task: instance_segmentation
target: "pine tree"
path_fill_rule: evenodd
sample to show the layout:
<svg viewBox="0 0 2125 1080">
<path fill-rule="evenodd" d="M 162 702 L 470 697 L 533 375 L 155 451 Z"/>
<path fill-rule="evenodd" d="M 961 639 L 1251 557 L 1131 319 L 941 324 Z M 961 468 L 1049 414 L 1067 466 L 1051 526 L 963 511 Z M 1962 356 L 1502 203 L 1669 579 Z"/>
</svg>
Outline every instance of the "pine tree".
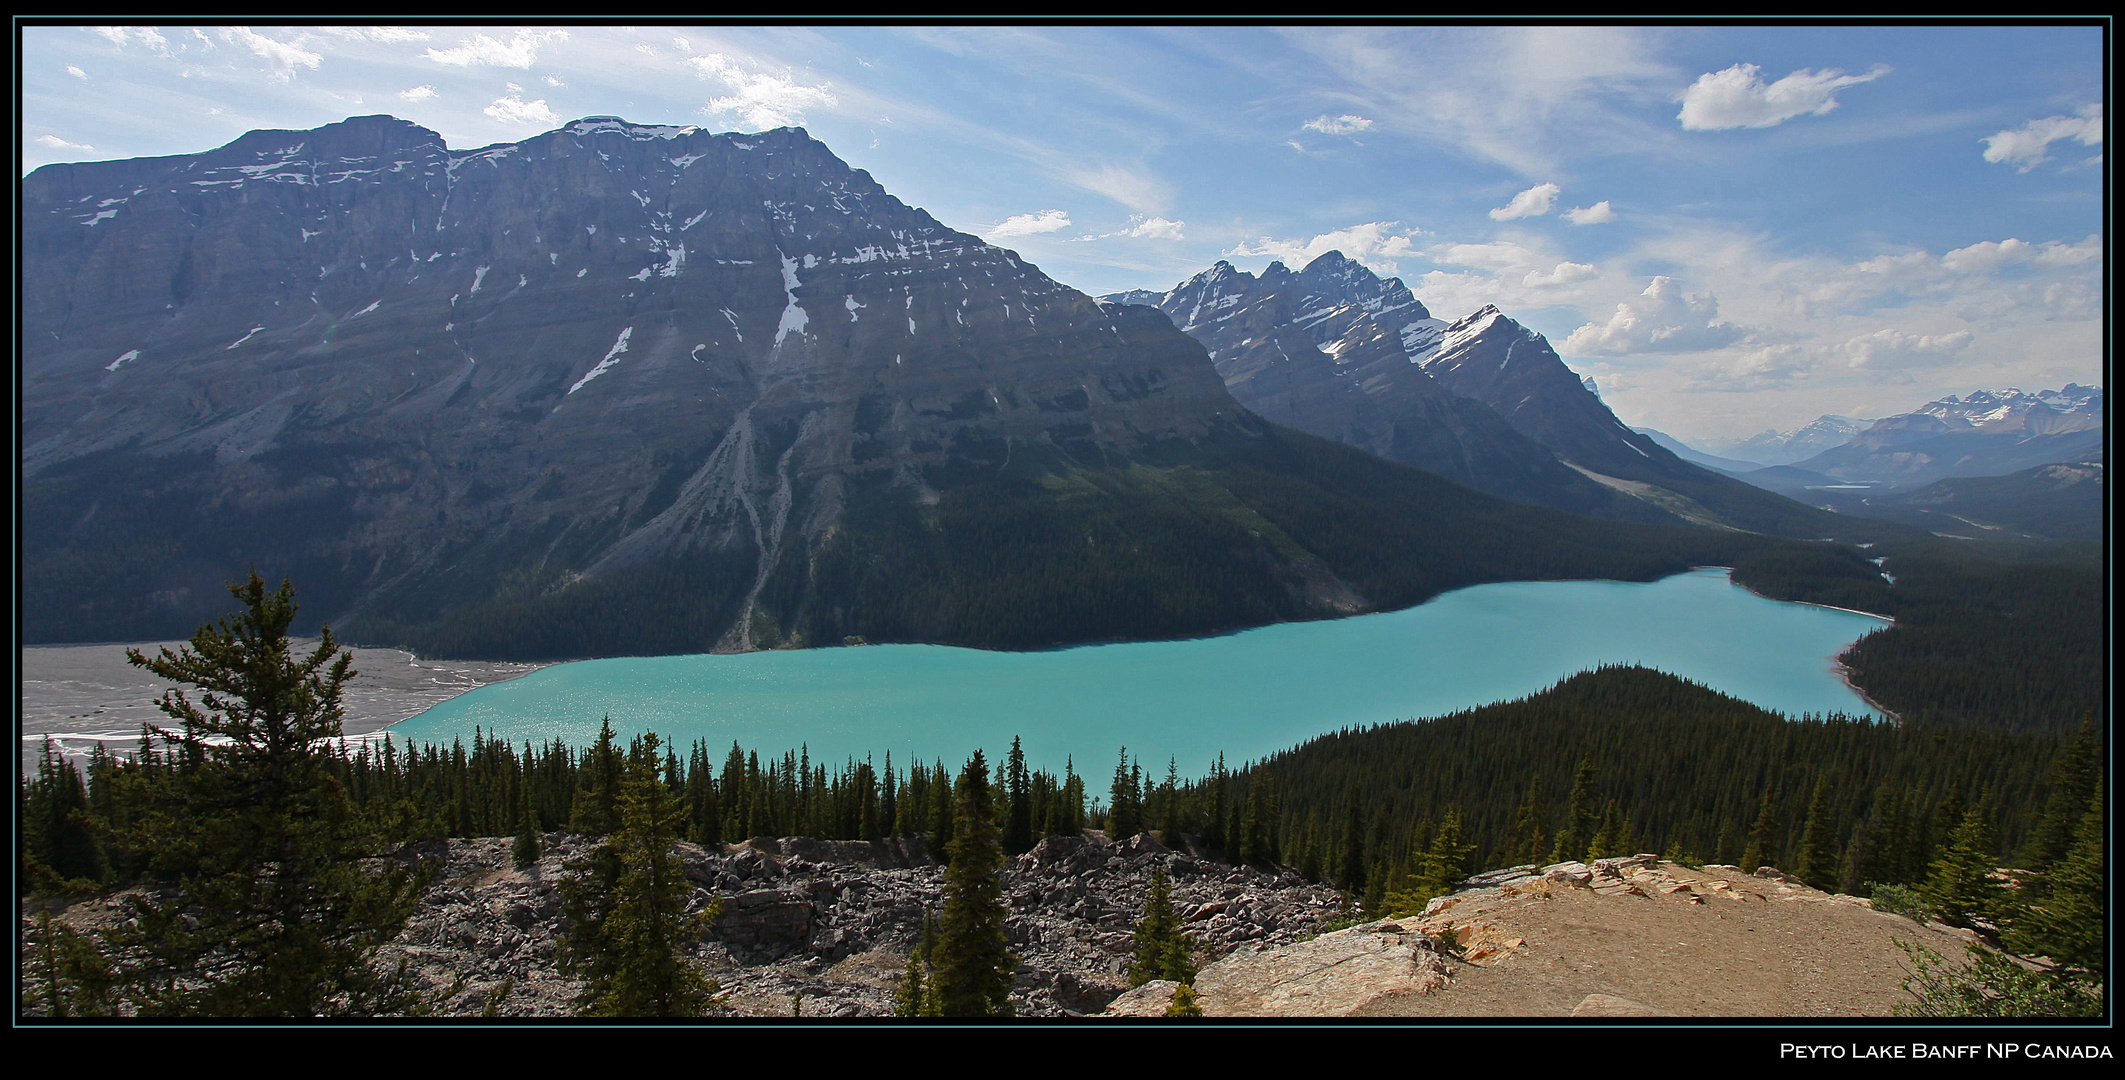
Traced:
<svg viewBox="0 0 2125 1080">
<path fill-rule="evenodd" d="M 342 688 L 354 674 L 351 653 L 341 652 L 329 628 L 306 658 L 292 655 L 288 633 L 297 610 L 291 583 L 270 594 L 256 572 L 229 588 L 243 609 L 199 630 L 186 645 L 151 658 L 128 649 L 129 661 L 168 681 L 198 689 L 197 701 L 180 688 L 166 693 L 157 707 L 184 726 L 182 736 L 156 729 L 142 756 L 153 760 L 157 739 L 179 750 L 149 828 L 156 873 L 179 884 L 159 899 L 133 898 L 131 929 L 112 935 L 125 964 L 118 977 L 135 1011 L 142 1016 L 280 1016 L 369 1015 L 406 1010 L 419 1003 L 402 979 L 373 967 L 374 951 L 397 935 L 426 881 L 402 869 L 370 869 L 380 843 L 363 831 L 332 771 L 345 763 L 333 751 L 342 732 Z"/>
<path fill-rule="evenodd" d="M 1131 768 L 1127 752 L 1124 746 L 1110 789 L 1109 818 L 1107 832 L 1110 839 L 1119 842 L 1139 834 L 1143 829 L 1139 792 L 1140 784 Z"/>
<path fill-rule="evenodd" d="M 1200 1017 L 1204 1015 L 1192 985 L 1184 982 L 1176 988 L 1164 1016 L 1171 1018 Z"/>
<path fill-rule="evenodd" d="M 1009 952 L 1003 926 L 1009 914 L 1003 902 L 999 870 L 1002 860 L 985 760 L 978 749 L 959 777 L 949 863 L 945 883 L 945 904 L 935 955 L 933 984 L 941 1016 L 958 1017 L 1010 1015 L 1009 995 L 1017 962 Z"/>
<path fill-rule="evenodd" d="M 1169 881 L 1162 867 L 1154 871 L 1143 915 L 1136 925 L 1132 941 L 1132 961 L 1128 972 L 1131 986 L 1140 986 L 1155 979 L 1167 979 L 1186 984 L 1192 983 L 1196 973 L 1192 957 L 1192 942 L 1182 929 L 1171 903 Z"/>
<path fill-rule="evenodd" d="M 574 924 L 562 945 L 562 969 L 585 980 L 577 1002 L 583 1015 L 614 1017 L 698 1017 L 711 1001 L 715 988 L 687 956 L 711 914 L 689 915 L 685 910 L 694 889 L 673 846 L 686 820 L 686 809 L 659 776 L 657 735 L 644 735 L 639 752 L 628 756 L 617 795 L 619 826 L 594 860 L 569 882 L 564 892 Z"/>
<path fill-rule="evenodd" d="M 1609 799 L 1601 823 L 1589 848 L 1589 856 L 1596 859 L 1611 858 L 1632 854 L 1628 849 L 1632 846 L 1628 818 L 1622 811 L 1619 800 Z"/>
<path fill-rule="evenodd" d="M 2019 864 L 2042 873 L 2067 856 L 2068 852 L 2077 842 L 2077 831 L 2092 792 L 2100 785 L 2102 773 L 2101 735 L 2092 713 L 2088 713 L 2078 733 L 2062 747 L 2048 779 L 2050 788 L 2042 816 L 2020 856 Z M 2034 884 L 2040 894 L 2048 884 L 2048 876 L 2040 876 Z"/>
<path fill-rule="evenodd" d="M 621 753 L 616 746 L 609 715 L 602 720 L 599 736 L 587 754 L 579 771 L 580 785 L 567 831 L 586 837 L 603 837 L 619 826 L 618 801 L 624 766 Z"/>
</svg>

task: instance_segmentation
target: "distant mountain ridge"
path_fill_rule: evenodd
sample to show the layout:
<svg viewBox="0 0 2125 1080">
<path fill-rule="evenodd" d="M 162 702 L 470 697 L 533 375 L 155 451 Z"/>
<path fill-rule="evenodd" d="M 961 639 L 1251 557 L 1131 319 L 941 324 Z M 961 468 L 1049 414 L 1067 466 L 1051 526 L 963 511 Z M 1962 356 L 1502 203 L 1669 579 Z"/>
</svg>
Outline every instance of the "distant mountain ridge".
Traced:
<svg viewBox="0 0 2125 1080">
<path fill-rule="evenodd" d="M 1222 261 L 1159 296 L 1155 306 L 1208 348 L 1220 374 L 1241 404 L 1277 422 L 1360 447 L 1505 498 L 1626 520 L 1664 520 L 1815 538 L 1837 530 L 1835 517 L 1693 465 L 1619 421 L 1582 377 L 1569 369 L 1544 338 L 1488 305 L 1452 323 L 1435 318 L 1398 278 L 1382 278 L 1338 252 L 1328 252 L 1296 272 L 1276 261 L 1257 278 Z M 1116 302 L 1144 295 L 1141 290 L 1104 298 Z"/>
<path fill-rule="evenodd" d="M 1940 398 L 1908 413 L 1879 419 L 1841 444 L 1789 464 L 1792 468 L 1837 482 L 1863 484 L 1889 490 L 1914 490 L 1942 479 L 2003 476 L 2044 465 L 2085 461 L 2102 454 L 2104 427 L 2104 396 L 2101 388 L 2069 384 L 2062 389 L 2027 392 L 2013 388 Z M 1776 487 L 1790 482 L 1774 474 L 1750 479 Z"/>
</svg>

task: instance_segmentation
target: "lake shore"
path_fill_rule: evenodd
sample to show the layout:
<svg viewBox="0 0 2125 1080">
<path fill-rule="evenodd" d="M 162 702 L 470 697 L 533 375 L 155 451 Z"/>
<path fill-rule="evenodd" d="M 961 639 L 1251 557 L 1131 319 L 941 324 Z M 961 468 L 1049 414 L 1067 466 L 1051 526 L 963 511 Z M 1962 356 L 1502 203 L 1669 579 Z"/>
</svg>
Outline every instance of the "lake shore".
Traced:
<svg viewBox="0 0 2125 1080">
<path fill-rule="evenodd" d="M 115 754 L 134 750 L 143 724 L 167 725 L 169 718 L 154 704 L 172 686 L 126 660 L 129 648 L 151 656 L 166 648 L 176 650 L 184 641 L 27 646 L 20 649 L 19 729 L 22 775 L 33 775 L 45 736 L 51 738 L 69 757 L 84 758 L 99 744 Z M 343 730 L 350 739 L 369 740 L 390 726 L 478 687 L 519 678 L 552 664 L 420 659 L 400 649 L 352 648 L 356 673 L 343 691 Z M 316 647 L 317 639 L 294 640 L 293 650 L 301 655 Z"/>
</svg>

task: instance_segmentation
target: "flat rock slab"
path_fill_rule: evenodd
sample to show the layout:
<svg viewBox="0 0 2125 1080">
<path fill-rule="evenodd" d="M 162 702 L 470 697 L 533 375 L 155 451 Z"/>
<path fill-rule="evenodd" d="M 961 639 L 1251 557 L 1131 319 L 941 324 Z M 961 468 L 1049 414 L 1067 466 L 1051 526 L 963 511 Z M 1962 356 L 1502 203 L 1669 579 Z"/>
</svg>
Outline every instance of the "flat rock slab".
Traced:
<svg viewBox="0 0 2125 1080">
<path fill-rule="evenodd" d="M 1444 984 L 1447 972 L 1427 935 L 1393 922 L 1349 928 L 1276 949 L 1236 953 L 1201 970 L 1195 982 L 1199 1004 L 1206 1016 L 1248 1016 L 1317 1017 L 1348 1016 L 1384 998 L 1425 995 Z"/>
</svg>

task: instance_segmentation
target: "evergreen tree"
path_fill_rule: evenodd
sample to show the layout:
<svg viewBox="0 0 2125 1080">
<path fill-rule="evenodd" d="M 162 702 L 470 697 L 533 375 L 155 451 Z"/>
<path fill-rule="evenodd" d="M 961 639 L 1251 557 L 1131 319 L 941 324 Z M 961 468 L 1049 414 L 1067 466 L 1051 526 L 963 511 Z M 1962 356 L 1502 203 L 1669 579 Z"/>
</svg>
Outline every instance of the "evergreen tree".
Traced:
<svg viewBox="0 0 2125 1080">
<path fill-rule="evenodd" d="M 1559 832 L 1551 857 L 1552 862 L 1577 861 L 1585 859 L 1598 827 L 1595 814 L 1596 772 L 1590 754 L 1579 764 L 1570 796 L 1564 828 Z"/>
<path fill-rule="evenodd" d="M 1107 834 L 1116 842 L 1128 839 L 1143 831 L 1143 825 L 1139 795 L 1140 785 L 1124 747 L 1111 785 Z"/>
<path fill-rule="evenodd" d="M 2043 873 L 2065 857 L 2077 841 L 2077 832 L 2092 794 L 2102 781 L 2101 735 L 2092 712 L 2085 715 L 2081 729 L 2061 749 L 2049 777 L 2049 790 L 2043 814 L 2022 852 L 2018 864 Z M 2040 894 L 2048 881 L 2041 875 L 2035 883 Z"/>
<path fill-rule="evenodd" d="M 1020 739 L 1015 735 L 1007 761 L 1006 779 L 1008 804 L 1003 840 L 1003 848 L 1006 855 L 1016 856 L 1032 849 L 1034 842 L 1028 776 Z"/>
<path fill-rule="evenodd" d="M 955 810 L 954 832 L 946 876 L 944 909 L 935 955 L 933 984 L 941 1016 L 958 1017 L 1010 1015 L 1009 995 L 1017 962 L 1009 952 L 1003 926 L 1009 914 L 1003 902 L 999 870 L 1003 858 L 994 821 L 987 766 L 978 749 L 960 775 Z"/>
<path fill-rule="evenodd" d="M 1838 863 L 1831 829 L 1828 775 L 1819 773 L 1804 825 L 1799 849 L 1795 856 L 1793 872 L 1804 881 L 1818 888 L 1831 889 L 1838 884 L 1836 872 Z"/>
<path fill-rule="evenodd" d="M 1428 902 L 1430 898 L 1447 894 L 1474 871 L 1475 846 L 1466 840 L 1463 815 L 1457 803 L 1449 807 L 1419 861 L 1417 886 L 1427 894 L 1423 899 Z"/>
<path fill-rule="evenodd" d="M 710 914 L 690 915 L 685 910 L 694 889 L 673 846 L 686 820 L 686 808 L 659 776 L 657 735 L 644 735 L 639 752 L 628 756 L 617 797 L 619 825 L 596 859 L 565 890 L 575 923 L 563 942 L 562 969 L 585 980 L 577 1002 L 583 1015 L 614 1017 L 697 1017 L 709 1004 L 716 989 L 687 956 Z"/>
<path fill-rule="evenodd" d="M 1738 867 L 1745 873 L 1753 873 L 1762 866 L 1773 865 L 1776 857 L 1775 846 L 1778 827 L 1776 818 L 1773 789 L 1768 785 L 1763 792 L 1758 815 L 1750 831 L 1747 844 Z"/>
<path fill-rule="evenodd" d="M 530 800 L 523 800 L 520 826 L 512 847 L 512 861 L 515 868 L 522 871 L 538 862 L 542 855 L 541 838 L 536 826 L 536 815 L 531 806 Z"/>
<path fill-rule="evenodd" d="M 2102 782 L 2098 779 L 2070 848 L 2051 874 L 2051 890 L 2018 921 L 2010 940 L 2018 950 L 2048 957 L 2067 967 L 2086 971 L 2099 983 L 2107 972 L 2107 912 L 2108 886 L 2105 850 L 2105 812 Z"/>
<path fill-rule="evenodd" d="M 1589 856 L 1596 859 L 1612 858 L 1630 854 L 1631 840 L 1628 818 L 1623 812 L 1617 799 L 1609 799 L 1601 823 L 1589 848 Z"/>
<path fill-rule="evenodd" d="M 25 863 L 22 881 L 27 885 L 47 876 L 62 881 L 101 881 L 109 869 L 103 846 L 90 824 L 89 801 L 80 773 L 58 753 L 50 737 L 44 738 L 37 776 L 25 789 L 21 821 L 22 851 Z"/>
<path fill-rule="evenodd" d="M 1164 1015 L 1169 1018 L 1200 1017 L 1204 1015 L 1191 984 L 1184 982 L 1176 988 Z"/>
<path fill-rule="evenodd" d="M 1971 807 L 1963 816 L 1962 821 L 1951 834 L 1940 856 L 1932 865 L 1932 872 L 1921 893 L 1946 923 L 1968 927 L 1979 921 L 1991 922 L 1996 916 L 2003 896 L 2001 887 L 1990 877 L 1995 866 L 1991 830 L 1981 807 Z"/>
<path fill-rule="evenodd" d="M 1131 986 L 1140 986 L 1155 979 L 1168 979 L 1191 985 L 1196 973 L 1192 957 L 1192 942 L 1182 929 L 1171 903 L 1169 882 L 1163 868 L 1155 869 L 1143 915 L 1136 925 L 1132 941 L 1132 961 L 1128 972 Z"/>
<path fill-rule="evenodd" d="M 139 1016 L 256 1016 L 378 1015 L 419 1004 L 402 979 L 377 970 L 372 962 L 376 949 L 396 936 L 426 881 L 402 869 L 370 869 L 380 844 L 362 829 L 334 772 L 345 764 L 334 752 L 342 731 L 341 691 L 353 674 L 352 660 L 326 628 L 316 649 L 300 659 L 291 653 L 288 632 L 297 610 L 291 583 L 270 594 L 256 572 L 229 588 L 243 609 L 199 630 L 186 645 L 151 658 L 129 649 L 128 660 L 167 681 L 198 689 L 197 701 L 180 688 L 167 692 L 157 707 L 184 726 L 182 737 L 157 729 L 143 752 L 152 762 L 156 740 L 175 746 L 179 763 L 168 769 L 150 828 L 154 872 L 177 884 L 159 898 L 131 898 L 133 925 L 112 936 L 125 965 L 118 977 Z"/>
<path fill-rule="evenodd" d="M 598 738 L 586 755 L 579 773 L 579 787 L 568 831 L 586 837 L 603 837 L 619 826 L 618 802 L 624 764 L 616 743 L 609 716 L 603 718 Z"/>
<path fill-rule="evenodd" d="M 1356 898 L 1362 893 L 1366 880 L 1365 839 L 1360 809 L 1354 797 L 1346 802 L 1344 827 L 1337 867 L 1336 884 L 1349 898 Z"/>
<path fill-rule="evenodd" d="M 1548 852 L 1547 839 L 1543 822 L 1541 779 L 1539 773 L 1532 780 L 1525 799 L 1518 811 L 1506 840 L 1502 854 L 1503 861 L 1510 865 L 1516 865 L 1540 863 Z"/>
</svg>

